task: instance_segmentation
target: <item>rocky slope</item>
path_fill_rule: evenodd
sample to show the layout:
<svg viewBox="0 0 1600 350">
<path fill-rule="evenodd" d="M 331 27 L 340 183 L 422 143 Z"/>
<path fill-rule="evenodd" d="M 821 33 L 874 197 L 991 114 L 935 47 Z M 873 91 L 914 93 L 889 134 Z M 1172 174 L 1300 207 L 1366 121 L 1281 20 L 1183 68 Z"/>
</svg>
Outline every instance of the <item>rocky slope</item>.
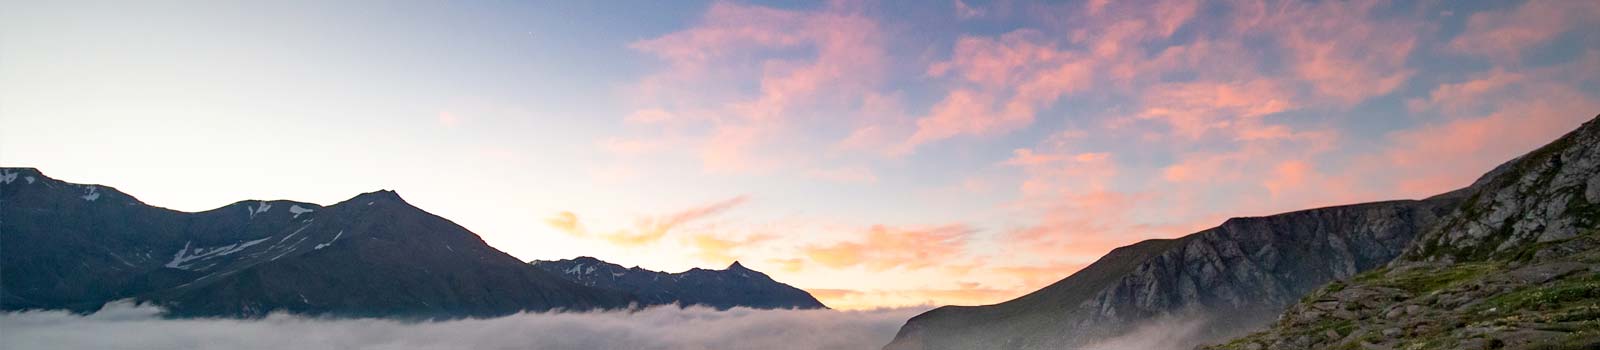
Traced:
<svg viewBox="0 0 1600 350">
<path fill-rule="evenodd" d="M 1000 304 L 974 307 L 944 306 L 910 319 L 887 349 L 1053 349 L 1077 347 L 1118 335 L 1150 320 L 1176 315 L 1206 318 L 1198 333 L 1200 339 L 1220 339 L 1264 324 L 1308 292 L 1328 282 L 1380 266 L 1402 253 L 1403 247 L 1462 198 L 1454 193 L 1417 201 L 1392 201 L 1307 210 L 1264 217 L 1229 219 L 1220 226 L 1176 239 L 1147 241 L 1116 249 L 1077 273 L 1031 294 Z"/>
<path fill-rule="evenodd" d="M 95 310 L 108 301 L 129 298 L 161 305 L 177 316 L 260 316 L 273 311 L 346 316 L 429 317 L 493 316 L 528 310 L 615 308 L 638 302 L 624 292 L 583 286 L 526 265 L 519 260 L 493 248 L 463 227 L 414 207 L 389 190 L 369 193 L 327 207 L 291 201 L 246 201 L 203 212 L 187 213 L 151 206 L 108 186 L 74 184 L 52 179 L 31 168 L 0 168 L 0 273 L 0 310 L 39 309 Z"/>
<path fill-rule="evenodd" d="M 1289 309 L 1270 329 L 1210 348 L 1217 349 L 1600 349 L 1600 121 L 1591 121 L 1557 141 L 1494 169 L 1465 190 L 1468 197 L 1457 210 L 1444 217 L 1415 241 L 1400 258 L 1383 268 L 1328 285 Z"/>
<path fill-rule="evenodd" d="M 818 309 L 826 307 L 805 291 L 774 280 L 762 273 L 745 267 L 736 261 L 724 270 L 693 269 L 678 273 L 658 272 L 637 267 L 627 268 L 590 257 L 580 257 L 575 259 L 530 262 L 533 266 L 586 286 L 619 290 L 631 293 L 647 304 L 703 305 L 719 309 L 726 309 L 738 306 L 762 309 Z"/>
</svg>

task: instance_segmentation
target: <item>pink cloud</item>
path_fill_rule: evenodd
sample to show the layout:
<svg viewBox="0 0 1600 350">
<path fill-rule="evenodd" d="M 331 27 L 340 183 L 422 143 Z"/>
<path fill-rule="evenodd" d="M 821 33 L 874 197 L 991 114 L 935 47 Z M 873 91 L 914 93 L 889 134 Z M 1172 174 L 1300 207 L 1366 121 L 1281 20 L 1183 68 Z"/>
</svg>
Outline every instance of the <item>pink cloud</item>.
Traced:
<svg viewBox="0 0 1600 350">
<path fill-rule="evenodd" d="M 1600 111 L 1600 102 L 1589 96 L 1566 87 L 1547 86 L 1535 88 L 1519 98 L 1509 98 L 1500 104 L 1497 112 L 1481 117 L 1466 117 L 1393 133 L 1389 137 L 1393 145 L 1381 154 L 1381 161 L 1373 167 L 1394 175 L 1396 190 L 1408 197 L 1420 197 L 1441 193 L 1467 185 L 1479 175 L 1496 165 L 1555 139 Z"/>
<path fill-rule="evenodd" d="M 1576 29 L 1582 23 L 1594 24 L 1600 16 L 1600 3 L 1589 1 L 1526 1 L 1510 10 L 1475 13 L 1469 19 L 1466 30 L 1449 42 L 1449 48 L 1457 52 L 1486 56 L 1501 62 L 1517 62 L 1526 50 L 1549 41 L 1558 35 Z"/>
<path fill-rule="evenodd" d="M 1375 96 L 1385 95 L 1393 91 L 1414 74 L 1414 70 L 1405 67 L 1405 63 L 1416 43 L 1421 25 L 1419 21 L 1397 18 L 1378 19 L 1373 13 L 1383 2 L 1368 0 L 1286 4 L 1280 14 L 1271 18 L 1267 26 L 1283 44 L 1298 78 L 1309 82 L 1317 93 L 1345 104 L 1353 104 Z"/>
<path fill-rule="evenodd" d="M 1005 294 L 1012 282 L 1029 289 L 1058 279 L 1113 248 L 1150 238 L 1174 237 L 1220 224 L 1226 217 L 1270 214 L 1326 205 L 1436 194 L 1465 184 L 1491 166 L 1555 137 L 1600 109 L 1582 83 L 1592 84 L 1600 53 L 1578 65 L 1541 70 L 1521 69 L 1495 57 L 1495 67 L 1406 101 L 1413 115 L 1394 123 L 1422 125 L 1371 140 L 1339 128 L 1352 107 L 1379 97 L 1412 92 L 1404 86 L 1431 83 L 1406 64 L 1431 49 L 1498 57 L 1526 51 L 1533 44 L 1496 48 L 1500 36 L 1547 42 L 1583 19 L 1569 14 L 1557 29 L 1512 26 L 1553 5 L 1586 14 L 1590 5 L 1532 3 L 1473 17 L 1466 32 L 1444 47 L 1427 42 L 1436 28 L 1381 1 L 1294 2 L 1238 0 L 1221 4 L 1236 11 L 1219 23 L 1196 18 L 1213 3 L 1102 1 L 1064 6 L 1044 28 L 1019 29 L 997 36 L 964 35 L 915 59 L 889 59 L 890 37 L 901 23 L 880 23 L 837 5 L 813 12 L 718 3 L 689 29 L 636 43 L 634 48 L 662 59 L 670 67 L 641 82 L 642 103 L 626 121 L 629 127 L 663 131 L 663 139 L 617 138 L 602 145 L 619 155 L 680 151 L 697 158 L 705 171 L 725 173 L 782 170 L 808 178 L 847 183 L 897 182 L 873 172 L 924 146 L 963 137 L 982 142 L 1033 127 L 1064 125 L 1065 131 L 1032 130 L 1020 136 L 1050 135 L 1028 147 L 1003 143 L 1010 153 L 981 153 L 989 167 L 950 178 L 939 191 L 973 197 L 1016 196 L 970 215 L 972 222 L 1004 222 L 981 234 L 967 225 L 833 230 L 856 233 L 841 241 L 774 238 L 788 245 L 765 260 L 791 272 L 826 273 L 830 270 L 905 271 L 982 278 L 982 283 L 958 286 L 976 298 Z M 756 243 L 722 236 L 692 236 L 693 255 L 703 260 L 729 260 Z M 882 80 L 897 81 L 911 78 L 933 90 L 896 92 Z M 830 291 L 843 301 L 878 298 L 868 291 Z M 650 224 L 616 237 L 652 239 Z M 912 76 L 883 79 L 885 74 L 905 73 Z M 949 57 L 927 57 L 949 48 Z"/>
<path fill-rule="evenodd" d="M 673 113 L 657 108 L 650 108 L 638 110 L 629 115 L 625 120 L 626 122 L 640 124 L 651 124 L 665 122 L 674 119 Z"/>
<path fill-rule="evenodd" d="M 1275 166 L 1270 176 L 1263 182 L 1263 186 L 1267 188 L 1273 196 L 1278 196 L 1285 192 L 1308 185 L 1308 181 L 1313 171 L 1311 166 L 1308 162 L 1301 160 L 1290 160 L 1282 162 Z"/>
<path fill-rule="evenodd" d="M 843 183 L 872 183 L 877 182 L 878 178 L 871 170 L 864 167 L 841 167 L 843 168 L 820 169 L 811 170 L 806 173 L 808 177 L 829 181 Z"/>
<path fill-rule="evenodd" d="M 669 68 L 640 81 L 634 97 L 647 106 L 627 118 L 633 124 L 649 124 L 694 135 L 683 139 L 686 149 L 696 149 L 708 172 L 729 173 L 761 172 L 806 162 L 777 150 L 808 141 L 801 136 L 812 128 L 811 121 L 795 113 L 816 108 L 848 108 L 875 91 L 886 55 L 877 22 L 840 5 L 816 11 L 796 11 L 720 2 L 714 3 L 693 27 L 629 45 L 633 49 L 653 55 L 669 63 Z M 759 88 L 753 94 L 744 87 L 751 81 Z"/>
<path fill-rule="evenodd" d="M 656 152 L 662 149 L 664 146 L 660 141 L 648 139 L 633 139 L 611 138 L 600 142 L 601 148 L 613 154 L 622 155 L 642 155 Z"/>
<path fill-rule="evenodd" d="M 960 135 L 984 136 L 1008 132 L 1031 125 L 1038 109 L 1048 107 L 1065 94 L 1083 90 L 1092 84 L 1093 68 L 1085 59 L 1043 43 L 1043 33 L 1029 30 L 1019 30 L 1004 35 L 997 39 L 965 37 L 958 40 L 951 60 L 932 64 L 928 71 L 929 76 L 940 77 L 953 75 L 973 87 L 951 89 L 926 115 L 916 120 L 915 131 L 899 146 L 897 154 L 909 153 L 920 145 Z"/>
<path fill-rule="evenodd" d="M 921 144 L 965 133 L 980 134 L 996 132 L 1020 127 L 1031 121 L 1031 115 L 1024 119 L 1017 119 L 1023 116 L 1007 116 L 994 114 L 991 110 L 994 103 L 994 97 L 984 93 L 968 90 L 956 90 L 950 92 L 945 98 L 933 107 L 929 115 L 916 121 L 916 131 L 901 147 L 901 153 L 907 152 Z"/>
<path fill-rule="evenodd" d="M 1254 80 L 1242 82 L 1195 82 L 1159 84 L 1146 91 L 1143 97 L 1144 109 L 1136 118 L 1161 120 L 1166 122 L 1177 135 L 1192 138 L 1199 138 L 1214 129 L 1229 131 L 1262 131 L 1258 129 L 1246 129 L 1237 127 L 1258 122 L 1253 119 L 1288 110 L 1294 107 L 1292 100 L 1277 83 L 1269 80 Z M 1262 136 L 1258 133 L 1246 136 Z"/>
<path fill-rule="evenodd" d="M 1443 84 L 1434 88 L 1427 98 L 1415 98 L 1408 101 L 1408 109 L 1414 113 L 1432 109 L 1444 109 L 1446 113 L 1459 113 L 1483 107 L 1490 100 L 1490 96 L 1527 79 L 1524 74 L 1507 72 L 1502 69 L 1495 69 L 1479 78 L 1459 83 Z"/>
<path fill-rule="evenodd" d="M 961 19 L 970 19 L 982 16 L 984 13 L 983 9 L 970 6 L 961 0 L 954 0 L 954 5 L 956 16 Z"/>
<path fill-rule="evenodd" d="M 439 112 L 437 116 L 437 121 L 442 125 L 446 127 L 454 127 L 458 126 L 462 122 L 461 118 L 454 114 L 449 112 Z"/>
<path fill-rule="evenodd" d="M 1375 155 L 1361 157 L 1353 171 L 1377 182 L 1374 186 L 1411 197 L 1428 196 L 1464 186 L 1491 167 L 1554 139 L 1600 111 L 1600 100 L 1584 90 L 1584 85 L 1600 77 L 1600 51 L 1590 51 L 1579 59 L 1568 63 L 1531 69 L 1500 66 L 1460 82 L 1440 84 L 1424 99 L 1414 99 L 1408 103 L 1412 110 L 1437 110 L 1442 118 L 1421 126 L 1393 132 L 1389 135 L 1387 148 Z"/>
</svg>

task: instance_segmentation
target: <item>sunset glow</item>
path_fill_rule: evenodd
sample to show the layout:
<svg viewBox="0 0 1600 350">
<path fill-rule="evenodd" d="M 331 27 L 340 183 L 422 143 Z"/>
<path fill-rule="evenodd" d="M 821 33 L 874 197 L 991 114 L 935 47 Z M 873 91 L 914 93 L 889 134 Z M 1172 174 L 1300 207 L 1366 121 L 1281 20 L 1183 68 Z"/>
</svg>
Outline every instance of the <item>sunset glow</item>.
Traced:
<svg viewBox="0 0 1600 350">
<path fill-rule="evenodd" d="M 1385 199 L 1421 198 L 1466 186 L 1493 167 L 1571 131 L 1600 110 L 1600 1 L 1078 1 L 1056 2 L 926 1 L 544 3 L 401 2 L 375 8 L 356 2 L 118 2 L 85 7 L 55 1 L 6 4 L 0 14 L 0 159 L 7 167 L 34 167 L 62 181 L 111 185 L 149 204 L 186 211 L 205 211 L 244 199 L 287 199 L 330 204 L 373 190 L 392 189 L 416 206 L 467 227 L 493 246 L 524 260 L 584 257 L 672 272 L 740 263 L 802 289 L 833 309 L 989 304 L 1009 300 L 1059 280 L 1121 245 L 1191 233 L 1236 217 Z"/>
</svg>

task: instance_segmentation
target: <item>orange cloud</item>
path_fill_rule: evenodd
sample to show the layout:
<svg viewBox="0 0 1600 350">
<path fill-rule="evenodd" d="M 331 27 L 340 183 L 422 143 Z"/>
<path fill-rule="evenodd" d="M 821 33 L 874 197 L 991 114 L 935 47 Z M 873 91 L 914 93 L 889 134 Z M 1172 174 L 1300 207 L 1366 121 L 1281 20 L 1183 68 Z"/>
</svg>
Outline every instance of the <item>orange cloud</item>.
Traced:
<svg viewBox="0 0 1600 350">
<path fill-rule="evenodd" d="M 938 265 L 962 254 L 967 238 L 975 231 L 963 225 L 950 225 L 921 229 L 902 229 L 876 225 L 868 230 L 862 240 L 841 242 L 828 245 L 809 246 L 803 249 L 804 253 L 810 260 L 827 267 L 839 269 L 857 266 L 863 266 L 874 271 L 881 271 L 895 268 L 920 269 Z"/>
<path fill-rule="evenodd" d="M 960 283 L 957 288 L 938 288 L 879 290 L 831 289 L 814 288 L 805 290 L 831 308 L 847 310 L 929 305 L 983 305 L 1001 302 L 1021 295 L 1024 291 L 1009 289 L 990 288 L 974 283 Z"/>
<path fill-rule="evenodd" d="M 586 232 L 581 225 L 575 213 L 566 211 L 562 211 L 549 218 L 545 221 L 548 225 L 561 231 L 572 235 L 581 237 L 586 235 Z"/>
<path fill-rule="evenodd" d="M 793 258 L 795 259 L 768 259 L 767 261 L 779 266 L 780 270 L 787 272 L 799 272 L 804 269 L 805 264 L 803 259 Z"/>
<path fill-rule="evenodd" d="M 697 249 L 693 256 L 709 263 L 725 264 L 739 259 L 731 252 L 735 250 L 772 240 L 776 236 L 766 235 L 755 235 L 741 239 L 727 239 L 708 234 L 701 234 L 690 237 L 691 246 Z M 788 264 L 781 264 L 787 272 Z"/>
<path fill-rule="evenodd" d="M 1020 281 L 1018 290 L 1027 291 L 1033 291 L 1065 278 L 1087 266 L 1088 262 L 1073 262 L 1034 266 L 1006 266 L 990 268 L 989 270 L 1016 278 Z"/>
<path fill-rule="evenodd" d="M 663 238 L 674 228 L 724 212 L 746 202 L 749 197 L 743 195 L 659 217 L 649 217 L 638 219 L 633 230 L 618 230 L 605 233 L 593 233 L 585 228 L 574 213 L 563 211 L 546 220 L 547 225 L 577 237 L 594 236 L 607 241 L 614 245 L 625 247 L 636 247 L 656 242 Z"/>
</svg>

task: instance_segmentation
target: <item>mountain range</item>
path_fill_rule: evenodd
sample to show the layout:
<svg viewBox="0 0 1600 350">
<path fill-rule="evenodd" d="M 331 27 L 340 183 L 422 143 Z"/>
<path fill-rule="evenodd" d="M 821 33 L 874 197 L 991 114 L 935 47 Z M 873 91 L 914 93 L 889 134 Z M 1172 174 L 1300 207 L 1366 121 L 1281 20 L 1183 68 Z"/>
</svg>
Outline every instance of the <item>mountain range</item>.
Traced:
<svg viewBox="0 0 1600 350">
<path fill-rule="evenodd" d="M 111 187 L 70 183 L 51 178 L 32 168 L 0 168 L 0 279 L 0 310 L 63 309 L 81 312 L 95 311 L 108 302 L 125 299 L 162 306 L 170 316 L 258 317 L 274 312 L 355 317 L 430 318 L 487 317 L 526 311 L 608 309 L 686 302 L 658 294 L 637 295 L 634 290 L 670 289 L 583 284 L 526 263 L 492 247 L 466 228 L 409 204 L 393 191 L 373 191 L 330 206 L 290 201 L 242 201 L 208 211 L 189 213 L 152 206 Z M 740 266 L 736 272 L 685 275 L 672 285 L 716 285 L 724 288 L 715 307 L 748 306 L 769 308 L 822 307 L 807 294 Z M 753 276 L 734 283 L 722 282 L 729 274 Z"/>
<path fill-rule="evenodd" d="M 775 281 L 763 273 L 747 268 L 736 261 L 724 270 L 712 270 L 695 268 L 679 273 L 668 273 L 649 270 L 638 267 L 627 268 L 590 257 L 580 257 L 575 259 L 529 262 L 535 267 L 583 285 L 628 292 L 649 304 L 666 304 L 703 305 L 725 310 L 737 306 L 767 309 L 781 308 L 817 309 L 826 307 L 807 292 Z"/>
<path fill-rule="evenodd" d="M 1397 200 L 1304 210 L 1268 216 L 1229 219 L 1218 226 L 1178 238 L 1149 240 L 1113 250 L 1087 267 L 1033 293 L 995 305 L 940 307 L 909 319 L 886 349 L 1067 349 L 1091 347 L 1169 318 L 1196 320 L 1200 326 L 1187 343 L 1213 349 L 1600 349 L 1600 149 L 1600 121 L 1592 120 L 1554 142 L 1494 168 L 1467 187 L 1420 200 Z M 111 187 L 61 182 L 31 168 L 0 168 L 0 310 L 61 309 L 87 313 L 113 300 L 129 299 L 161 306 L 172 316 L 258 317 L 273 312 L 356 317 L 429 318 L 486 317 L 526 311 L 611 309 L 674 303 L 715 307 L 824 308 L 815 298 L 736 262 L 724 270 L 692 269 L 678 274 L 630 268 L 586 257 L 567 260 L 523 262 L 492 247 L 461 226 L 411 205 L 393 191 L 369 192 L 329 206 L 290 201 L 244 201 L 202 212 L 182 212 L 149 205 Z"/>
<path fill-rule="evenodd" d="M 1116 249 L 1078 272 L 1030 294 L 995 305 L 940 307 L 909 319 L 886 349 L 1067 349 L 1088 347 L 1161 320 L 1188 319 L 1200 324 L 1189 346 L 1220 342 L 1219 349 L 1439 349 L 1600 347 L 1600 259 L 1600 123 L 1592 120 L 1551 144 L 1497 167 L 1466 188 L 1420 200 L 1387 201 L 1307 210 L 1262 217 L 1230 219 L 1217 227 L 1174 239 L 1149 240 Z"/>
</svg>

